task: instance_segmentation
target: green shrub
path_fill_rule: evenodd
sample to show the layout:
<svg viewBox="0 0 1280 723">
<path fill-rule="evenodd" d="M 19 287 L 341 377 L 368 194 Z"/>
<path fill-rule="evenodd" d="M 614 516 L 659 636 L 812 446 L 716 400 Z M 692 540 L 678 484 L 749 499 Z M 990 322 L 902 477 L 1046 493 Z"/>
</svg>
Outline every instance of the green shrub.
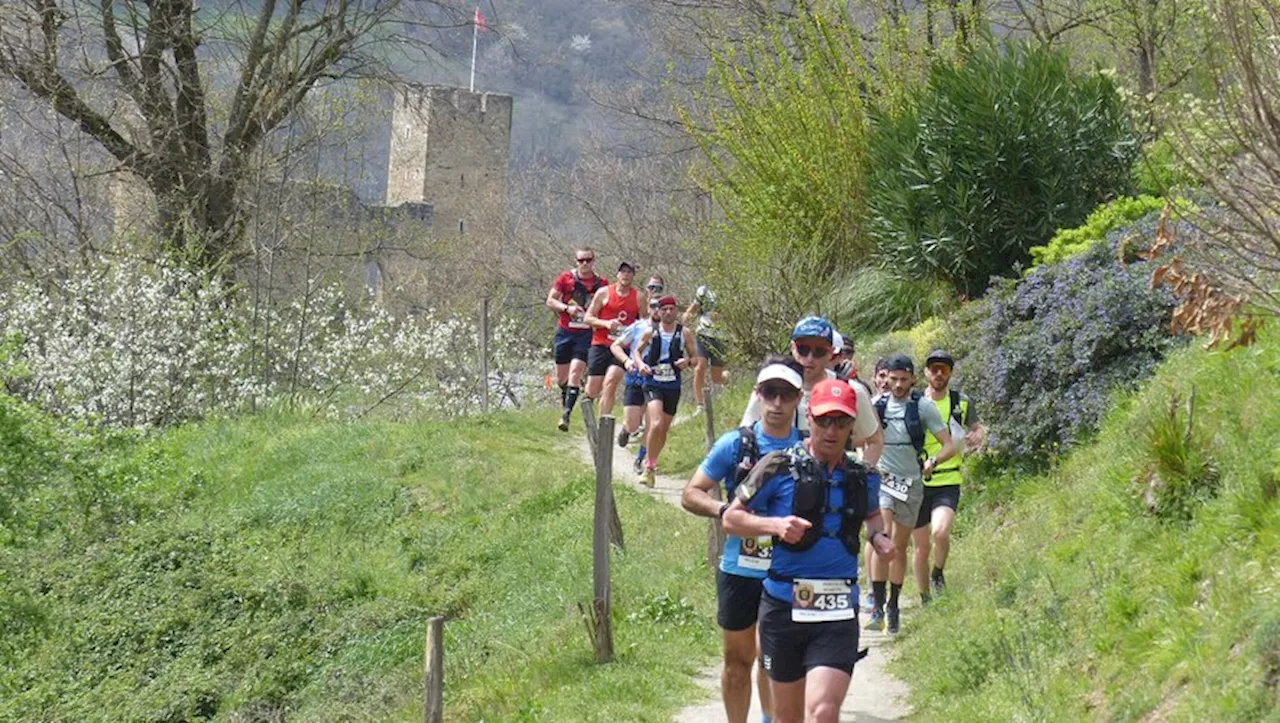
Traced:
<svg viewBox="0 0 1280 723">
<path fill-rule="evenodd" d="M 1199 507 L 1216 495 L 1220 479 L 1219 468 L 1212 458 L 1202 437 L 1198 435 L 1194 422 L 1195 389 L 1186 398 L 1185 411 L 1179 393 L 1171 393 L 1167 409 L 1158 411 L 1146 425 L 1144 445 L 1148 461 L 1139 479 L 1143 500 L 1148 511 L 1160 519 L 1179 521 L 1189 521 Z"/>
<path fill-rule="evenodd" d="M 836 283 L 825 305 L 828 314 L 841 332 L 857 336 L 913 327 L 930 318 L 943 315 L 957 304 L 949 286 L 942 282 L 931 279 L 914 279 L 897 274 L 888 269 L 872 266 L 865 266 L 854 271 Z"/>
<path fill-rule="evenodd" d="M 863 65 L 860 31 L 841 16 L 807 12 L 793 18 L 776 17 L 758 36 L 712 50 L 703 109 L 682 108 L 686 127 L 702 151 L 706 167 L 700 179 L 723 214 L 705 230 L 708 237 L 694 249 L 719 295 L 736 301 L 721 307 L 722 321 L 747 357 L 754 358 L 773 348 L 798 317 L 812 311 L 827 289 L 817 281 L 848 270 L 869 256 L 871 245 L 864 230 L 865 156 L 868 127 L 863 93 L 872 78 Z"/>
<path fill-rule="evenodd" d="M 1077 226 L 1097 204 L 1127 190 L 1131 165 L 1139 151 L 1128 113 L 1112 79 L 1102 74 L 1072 71 L 1066 53 L 1037 46 L 1012 44 L 978 49 L 960 64 L 935 64 L 925 85 L 898 110 L 875 114 L 870 145 L 867 200 L 871 233 L 880 251 L 896 268 L 915 277 L 943 279 L 966 297 L 982 295 L 992 276 L 1004 275 L 1030 261 L 1028 247 L 1049 239 L 1055 229 Z"/>
<path fill-rule="evenodd" d="M 1135 221 L 1153 212 L 1162 209 L 1165 203 L 1164 199 L 1145 195 L 1134 197 L 1123 197 L 1097 207 L 1080 226 L 1069 229 L 1060 229 L 1046 245 L 1034 246 L 1029 249 L 1033 262 L 1033 268 L 1047 264 L 1058 263 L 1086 250 L 1096 243 L 1106 238 L 1107 234 L 1119 226 Z"/>
<path fill-rule="evenodd" d="M 1198 185 L 1198 181 L 1179 159 L 1172 142 L 1167 135 L 1144 146 L 1141 159 L 1133 166 L 1133 185 L 1140 195 L 1164 196 L 1175 190 Z"/>
</svg>

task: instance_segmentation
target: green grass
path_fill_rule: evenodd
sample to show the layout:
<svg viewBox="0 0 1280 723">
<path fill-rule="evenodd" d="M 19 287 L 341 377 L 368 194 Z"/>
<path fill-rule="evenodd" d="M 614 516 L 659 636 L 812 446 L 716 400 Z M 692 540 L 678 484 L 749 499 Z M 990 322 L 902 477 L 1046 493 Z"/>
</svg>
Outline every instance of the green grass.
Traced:
<svg viewBox="0 0 1280 723">
<path fill-rule="evenodd" d="M 425 621 L 445 614 L 445 707 L 447 720 L 666 721 L 677 707 L 701 695 L 690 676 L 718 650 L 711 578 L 705 567 L 705 525 L 671 507 L 621 486 L 616 490 L 628 548 L 612 557 L 615 663 L 596 666 L 577 605 L 591 599 L 592 474 L 566 451 L 551 412 L 511 414 L 448 422 L 345 424 L 272 416 L 191 425 L 149 442 L 122 443 L 73 470 L 47 474 L 13 509 L 45 519 L 43 532 L 12 525 L 0 545 L 0 720 L 193 720 L 198 719 L 421 720 L 421 671 Z"/>
<path fill-rule="evenodd" d="M 1141 392 L 1122 398 L 1110 413 L 1095 443 L 1077 450 L 1049 475 L 1023 480 L 1008 474 L 966 491 L 944 597 L 905 623 L 898 669 L 912 686 L 914 707 L 922 720 L 1139 720 L 1150 714 L 1161 720 L 1280 720 L 1280 445 L 1280 345 L 1274 330 L 1255 347 L 1226 353 L 1193 348 L 1172 355 Z M 1194 388 L 1194 412 L 1188 416 L 1186 403 Z M 1145 494 L 1154 479 L 1158 492 Z"/>
</svg>

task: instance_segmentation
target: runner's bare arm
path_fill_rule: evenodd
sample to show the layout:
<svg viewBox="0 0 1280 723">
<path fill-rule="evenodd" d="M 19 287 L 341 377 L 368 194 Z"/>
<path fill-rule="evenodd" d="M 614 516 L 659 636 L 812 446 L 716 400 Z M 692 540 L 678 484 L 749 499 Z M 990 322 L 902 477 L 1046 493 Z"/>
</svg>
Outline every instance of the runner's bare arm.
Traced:
<svg viewBox="0 0 1280 723">
<path fill-rule="evenodd" d="M 684 349 L 691 350 L 695 348 L 693 335 L 688 326 L 682 326 L 682 336 Z M 690 363 L 690 358 L 686 355 L 676 362 L 674 366 L 678 369 L 682 370 L 688 367 Z"/>
<path fill-rule="evenodd" d="M 558 312 L 564 312 L 569 309 L 569 305 L 563 301 L 563 297 L 559 289 L 554 284 L 550 290 L 545 303 L 547 307 Z"/>
<path fill-rule="evenodd" d="M 588 324 L 594 327 L 610 329 L 612 322 L 599 319 L 598 315 L 606 302 L 608 298 L 608 286 L 603 286 L 594 295 L 584 317 L 584 321 Z"/>
<path fill-rule="evenodd" d="M 719 483 L 711 479 L 699 468 L 683 489 L 681 497 L 681 505 L 687 511 L 703 517 L 717 517 L 724 502 L 711 496 L 710 491 L 719 487 Z"/>
<path fill-rule="evenodd" d="M 700 307 L 699 302 L 693 301 L 682 315 L 681 319 L 681 323 L 686 326 L 691 325 L 696 318 Z"/>
<path fill-rule="evenodd" d="M 862 460 L 865 465 L 873 468 L 877 466 L 884 449 L 884 441 L 883 430 L 877 424 L 877 431 L 871 436 L 859 441 L 858 445 L 862 447 Z"/>
<path fill-rule="evenodd" d="M 654 331 L 650 329 L 644 332 L 639 340 L 633 345 L 632 358 L 636 369 L 642 374 L 647 376 L 652 373 L 651 369 L 645 364 L 643 354 L 654 335 Z"/>
<path fill-rule="evenodd" d="M 955 455 L 956 451 L 956 446 L 948 430 L 944 429 L 935 432 L 931 432 L 938 441 L 942 444 L 941 448 L 936 456 L 927 460 L 924 465 L 923 471 L 927 479 L 939 463 L 946 461 Z"/>
<path fill-rule="evenodd" d="M 864 522 L 866 528 L 867 540 L 875 549 L 878 555 L 882 556 L 887 561 L 893 559 L 896 549 L 890 536 L 885 532 L 883 516 L 877 508 L 869 513 Z"/>
<path fill-rule="evenodd" d="M 615 359 L 619 362 L 623 364 L 625 368 L 629 370 L 631 365 L 631 359 L 624 350 L 620 339 L 610 344 L 610 350 Z"/>
</svg>

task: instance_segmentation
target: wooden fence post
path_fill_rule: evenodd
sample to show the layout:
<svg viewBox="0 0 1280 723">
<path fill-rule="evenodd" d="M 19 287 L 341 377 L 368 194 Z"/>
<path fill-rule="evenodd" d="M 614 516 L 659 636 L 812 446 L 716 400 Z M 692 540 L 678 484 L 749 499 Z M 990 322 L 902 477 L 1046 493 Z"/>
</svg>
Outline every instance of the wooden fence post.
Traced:
<svg viewBox="0 0 1280 723">
<path fill-rule="evenodd" d="M 718 569 L 718 560 L 725 541 L 725 535 L 719 518 L 711 518 L 709 521 L 707 547 L 707 558 L 708 566 L 713 570 Z M 704 397 L 705 431 L 705 438 L 708 451 L 712 448 L 716 440 L 714 419 L 713 392 L 715 385 L 708 382 Z M 721 489 L 718 483 L 710 494 L 714 499 L 721 500 Z"/>
<path fill-rule="evenodd" d="M 585 397 L 581 401 L 580 405 L 584 422 L 584 427 L 590 449 L 591 448 L 593 457 L 597 457 L 598 447 L 598 421 L 595 416 L 595 406 L 594 401 L 589 398 Z"/>
<path fill-rule="evenodd" d="M 479 368 L 481 403 L 481 409 L 484 414 L 489 412 L 489 358 L 488 351 L 489 329 L 489 300 L 487 296 L 481 302 L 479 321 Z"/>
<path fill-rule="evenodd" d="M 593 458 L 595 460 L 597 479 L 603 474 L 608 479 L 612 480 L 612 464 L 613 458 L 612 439 L 616 421 L 613 416 L 605 416 L 600 419 L 596 426 L 597 432 L 596 447 L 593 447 Z M 612 485 L 610 483 L 608 490 L 610 522 L 609 527 L 609 542 L 620 549 L 624 549 L 623 534 Z M 601 425 L 607 426 L 608 434 L 600 433 Z"/>
<path fill-rule="evenodd" d="M 442 723 L 443 717 L 443 626 L 444 618 L 437 616 L 429 619 L 424 652 L 424 680 L 423 684 L 424 706 L 424 723 Z"/>
<path fill-rule="evenodd" d="M 612 449 L 610 442 L 614 426 L 614 417 L 606 416 L 599 419 L 598 438 L 604 441 L 597 453 L 597 460 L 593 534 L 593 582 L 594 594 L 589 627 L 592 633 L 596 661 L 602 663 L 612 661 L 614 656 L 611 622 L 610 541 L 610 528 L 614 505 L 612 490 Z"/>
</svg>

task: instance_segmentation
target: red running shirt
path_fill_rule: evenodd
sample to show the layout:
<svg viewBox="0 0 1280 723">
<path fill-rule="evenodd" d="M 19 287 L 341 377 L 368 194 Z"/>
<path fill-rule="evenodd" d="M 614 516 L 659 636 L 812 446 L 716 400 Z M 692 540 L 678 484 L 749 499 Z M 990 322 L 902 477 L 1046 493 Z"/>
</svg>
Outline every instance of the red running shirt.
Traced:
<svg viewBox="0 0 1280 723">
<path fill-rule="evenodd" d="M 596 318 L 602 320 L 618 320 L 623 328 L 635 321 L 639 317 L 638 290 L 632 287 L 626 297 L 619 296 L 615 285 L 611 285 L 607 287 L 607 298 Z M 597 327 L 593 329 L 592 340 L 592 346 L 608 346 L 616 339 L 616 335 L 611 335 L 607 329 Z"/>
<path fill-rule="evenodd" d="M 597 275 L 589 279 L 580 279 L 575 271 L 566 271 L 559 275 L 553 285 L 553 289 L 559 292 L 561 301 L 567 303 L 574 302 L 585 313 L 595 292 L 603 285 L 608 283 L 605 277 Z M 558 326 L 562 329 L 571 330 L 584 330 L 590 328 L 584 321 L 572 319 L 567 312 L 559 312 Z"/>
</svg>

